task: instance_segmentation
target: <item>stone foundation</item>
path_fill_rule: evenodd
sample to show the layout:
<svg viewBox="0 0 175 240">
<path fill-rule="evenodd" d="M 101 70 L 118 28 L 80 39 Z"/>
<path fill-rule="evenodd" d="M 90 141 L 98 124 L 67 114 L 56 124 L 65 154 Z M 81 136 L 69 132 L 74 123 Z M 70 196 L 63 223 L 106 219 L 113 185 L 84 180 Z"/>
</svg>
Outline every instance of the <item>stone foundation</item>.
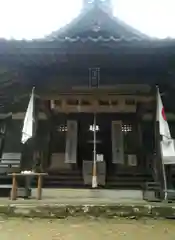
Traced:
<svg viewBox="0 0 175 240">
<path fill-rule="evenodd" d="M 114 218 L 123 217 L 136 219 L 143 218 L 175 218 L 175 205 L 161 204 L 160 205 L 156 204 L 157 205 L 136 205 L 123 204 L 111 205 L 55 205 L 57 204 L 50 205 L 44 204 L 46 205 L 40 205 L 34 204 L 36 205 L 18 204 L 0 205 L 0 216 L 14 217 L 43 218 L 56 218 L 79 217 L 95 217 L 110 218 Z"/>
</svg>

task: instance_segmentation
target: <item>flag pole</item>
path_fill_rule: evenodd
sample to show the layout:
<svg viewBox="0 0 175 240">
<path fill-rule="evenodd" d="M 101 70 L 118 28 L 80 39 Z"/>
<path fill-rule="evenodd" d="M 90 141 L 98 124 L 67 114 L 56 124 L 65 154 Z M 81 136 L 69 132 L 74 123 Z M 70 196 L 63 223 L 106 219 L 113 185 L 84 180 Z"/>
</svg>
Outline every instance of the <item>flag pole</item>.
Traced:
<svg viewBox="0 0 175 240">
<path fill-rule="evenodd" d="M 157 149 L 160 154 L 160 157 L 162 165 L 163 183 L 164 181 L 164 200 L 167 200 L 168 195 L 167 192 L 167 181 L 165 167 L 163 160 L 163 154 L 161 150 L 160 144 L 161 144 L 160 136 L 160 132 L 158 131 L 157 130 L 158 144 Z M 156 86 L 157 90 L 157 111 L 156 115 L 157 117 L 159 110 L 160 112 L 160 108 L 159 97 L 161 98 L 159 90 L 159 88 L 160 87 Z M 159 126 L 158 128 L 160 131 L 160 122 L 158 122 Z M 157 119 L 156 120 L 157 122 Z"/>
<path fill-rule="evenodd" d="M 164 196 L 164 200 L 167 200 L 167 194 L 168 196 L 167 191 L 167 180 L 166 175 L 165 166 L 163 162 L 163 157 L 161 158 L 162 162 L 162 169 L 163 173 L 164 185 L 164 192 L 165 192 Z M 163 155 L 162 153 L 161 155 Z"/>
<path fill-rule="evenodd" d="M 93 143 L 94 143 L 93 146 L 93 165 L 92 180 L 92 188 L 96 188 L 98 184 L 97 183 L 97 171 L 96 156 L 96 114 L 94 114 L 94 119 L 93 126 L 92 131 L 93 129 L 93 138 L 94 136 Z"/>
<path fill-rule="evenodd" d="M 32 95 L 35 96 L 35 86 L 33 86 L 32 91 Z"/>
</svg>

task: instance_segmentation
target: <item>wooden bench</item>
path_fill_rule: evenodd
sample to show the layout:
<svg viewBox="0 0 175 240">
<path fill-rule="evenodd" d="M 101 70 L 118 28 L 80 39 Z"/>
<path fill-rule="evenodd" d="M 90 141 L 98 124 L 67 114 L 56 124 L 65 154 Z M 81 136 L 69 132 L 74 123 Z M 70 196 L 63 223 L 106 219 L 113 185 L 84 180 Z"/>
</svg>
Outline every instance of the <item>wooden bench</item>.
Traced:
<svg viewBox="0 0 175 240">
<path fill-rule="evenodd" d="M 12 177 L 12 187 L 11 196 L 11 200 L 16 200 L 17 198 L 18 187 L 17 183 L 17 179 L 18 177 L 22 177 L 27 178 L 35 176 L 38 178 L 37 185 L 37 200 L 41 200 L 42 198 L 42 178 L 47 175 L 49 174 L 46 173 L 13 173 L 11 174 L 7 174 Z"/>
</svg>

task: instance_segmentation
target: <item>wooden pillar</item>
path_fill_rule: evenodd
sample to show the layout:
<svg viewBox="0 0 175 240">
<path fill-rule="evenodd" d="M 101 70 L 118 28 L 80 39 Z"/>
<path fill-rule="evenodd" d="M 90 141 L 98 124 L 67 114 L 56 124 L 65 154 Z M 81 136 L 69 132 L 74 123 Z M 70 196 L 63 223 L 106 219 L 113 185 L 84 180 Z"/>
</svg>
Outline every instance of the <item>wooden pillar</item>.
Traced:
<svg viewBox="0 0 175 240">
<path fill-rule="evenodd" d="M 51 157 L 52 151 L 52 147 L 53 133 L 53 129 L 51 128 L 49 129 L 48 140 L 48 151 L 47 158 L 44 165 L 44 169 L 48 169 L 51 163 Z"/>
<path fill-rule="evenodd" d="M 46 120 L 39 121 L 38 131 L 37 142 L 37 152 L 39 152 L 39 157 L 40 161 L 41 169 L 47 169 L 49 164 L 49 158 L 51 143 L 51 128 L 53 124 L 52 123 L 50 119 L 46 119 Z"/>
<path fill-rule="evenodd" d="M 5 137 L 4 152 L 9 153 L 13 153 L 17 152 L 20 153 L 21 151 L 21 130 L 23 122 L 22 119 L 13 119 L 11 118 L 7 125 L 7 129 Z"/>
<path fill-rule="evenodd" d="M 167 180 L 167 188 L 169 189 L 173 189 L 173 185 L 172 172 L 172 165 L 165 165 L 165 168 Z"/>
<path fill-rule="evenodd" d="M 137 119 L 137 128 L 138 144 L 137 156 L 138 162 L 138 167 L 143 168 L 145 168 L 144 150 L 143 143 L 142 122 L 142 117 L 144 110 L 143 112 L 144 108 L 143 110 L 143 105 L 142 105 L 138 103 L 137 106 L 137 113 L 136 111 Z"/>
<path fill-rule="evenodd" d="M 112 121 L 111 131 L 112 133 L 111 138 L 112 136 L 112 162 L 113 164 L 117 164 L 124 165 L 124 151 L 123 140 L 122 123 L 121 121 Z"/>
<path fill-rule="evenodd" d="M 2 156 L 3 152 L 3 150 L 5 142 L 5 138 L 7 127 L 7 121 L 6 120 L 2 120 L 0 126 L 0 156 Z"/>
<path fill-rule="evenodd" d="M 34 165 L 34 155 L 35 141 L 34 139 L 30 139 L 23 145 L 22 146 L 22 152 L 21 167 L 21 171 L 30 170 L 28 171 L 32 170 L 32 169 Z"/>
<path fill-rule="evenodd" d="M 138 122 L 137 121 L 137 125 L 138 141 L 138 148 L 137 155 L 138 163 L 138 167 L 144 168 L 145 167 L 144 164 L 145 166 L 144 161 L 145 163 L 144 159 L 143 148 L 142 133 L 141 120 L 140 118 Z"/>
</svg>

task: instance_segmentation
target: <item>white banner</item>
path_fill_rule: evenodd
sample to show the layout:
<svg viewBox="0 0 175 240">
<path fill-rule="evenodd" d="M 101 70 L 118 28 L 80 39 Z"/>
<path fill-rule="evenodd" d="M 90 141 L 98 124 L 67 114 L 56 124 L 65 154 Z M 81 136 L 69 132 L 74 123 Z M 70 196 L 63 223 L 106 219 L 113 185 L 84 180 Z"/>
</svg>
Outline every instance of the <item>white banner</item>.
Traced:
<svg viewBox="0 0 175 240">
<path fill-rule="evenodd" d="M 34 128 L 33 130 L 34 126 L 34 88 L 33 88 L 30 100 L 28 106 L 25 116 L 23 125 L 22 134 L 21 142 L 24 144 L 31 138 L 32 138 L 34 133 Z"/>
<path fill-rule="evenodd" d="M 170 140 L 165 140 L 161 141 L 160 145 L 161 149 L 161 153 L 163 162 L 163 164 L 167 165 L 170 164 L 175 164 L 175 149 L 174 140 L 172 139 L 168 139 Z"/>
</svg>

